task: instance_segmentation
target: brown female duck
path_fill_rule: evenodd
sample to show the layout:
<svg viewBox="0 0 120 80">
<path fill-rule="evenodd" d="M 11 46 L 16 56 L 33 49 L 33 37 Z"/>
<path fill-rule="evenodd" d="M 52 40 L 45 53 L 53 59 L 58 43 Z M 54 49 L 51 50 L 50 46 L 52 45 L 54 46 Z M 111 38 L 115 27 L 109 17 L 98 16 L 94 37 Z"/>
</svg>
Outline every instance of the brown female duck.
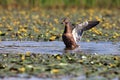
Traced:
<svg viewBox="0 0 120 80">
<path fill-rule="evenodd" d="M 63 33 L 62 36 L 63 41 L 66 47 L 65 49 L 68 50 L 72 50 L 78 47 L 77 42 L 80 41 L 81 38 L 84 31 L 88 30 L 92 28 L 98 24 L 99 24 L 99 21 L 88 21 L 78 24 L 74 25 L 76 24 L 71 24 L 71 23 L 68 18 L 65 18 L 62 23 L 63 24 L 65 25 L 65 28 Z"/>
</svg>

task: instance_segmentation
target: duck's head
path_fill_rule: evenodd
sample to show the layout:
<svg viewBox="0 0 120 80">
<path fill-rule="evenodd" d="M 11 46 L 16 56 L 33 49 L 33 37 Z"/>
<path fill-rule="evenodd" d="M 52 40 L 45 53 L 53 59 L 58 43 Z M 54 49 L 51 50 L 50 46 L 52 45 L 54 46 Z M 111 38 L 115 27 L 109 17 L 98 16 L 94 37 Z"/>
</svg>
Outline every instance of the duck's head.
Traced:
<svg viewBox="0 0 120 80">
<path fill-rule="evenodd" d="M 70 22 L 69 18 L 63 18 L 62 22 L 60 23 L 65 25 L 68 24 Z"/>
</svg>

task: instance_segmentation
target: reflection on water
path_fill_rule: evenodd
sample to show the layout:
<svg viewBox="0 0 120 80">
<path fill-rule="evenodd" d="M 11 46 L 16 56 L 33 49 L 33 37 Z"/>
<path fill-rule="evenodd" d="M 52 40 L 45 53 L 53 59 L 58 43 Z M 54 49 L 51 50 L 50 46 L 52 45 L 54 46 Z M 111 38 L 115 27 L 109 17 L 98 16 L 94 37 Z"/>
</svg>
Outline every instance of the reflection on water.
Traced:
<svg viewBox="0 0 120 80">
<path fill-rule="evenodd" d="M 32 52 L 33 53 L 40 53 L 45 54 L 43 53 L 52 54 L 61 54 L 65 53 L 64 48 L 65 47 L 63 43 L 64 42 L 58 41 L 47 42 L 43 42 L 27 41 L 3 41 L 1 42 L 0 43 L 0 53 L 24 53 L 28 51 Z M 73 53 L 78 52 L 91 53 L 104 54 L 108 54 L 119 55 L 120 53 L 120 42 L 116 43 L 108 42 L 97 42 L 99 43 L 93 42 L 79 42 L 78 45 L 79 43 L 80 47 L 74 50 L 68 51 L 69 52 Z"/>
</svg>

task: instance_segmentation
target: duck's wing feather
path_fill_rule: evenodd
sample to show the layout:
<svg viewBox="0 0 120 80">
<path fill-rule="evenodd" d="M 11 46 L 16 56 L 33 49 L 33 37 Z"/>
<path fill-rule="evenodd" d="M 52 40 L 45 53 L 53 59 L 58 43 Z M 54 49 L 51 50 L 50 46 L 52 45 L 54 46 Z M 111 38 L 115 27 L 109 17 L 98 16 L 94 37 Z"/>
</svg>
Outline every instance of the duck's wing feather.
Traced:
<svg viewBox="0 0 120 80">
<path fill-rule="evenodd" d="M 77 42 L 80 41 L 81 38 L 84 31 L 88 30 L 92 28 L 98 24 L 99 24 L 99 21 L 87 21 L 79 24 L 73 25 L 75 26 L 73 30 L 72 31 L 73 36 L 75 41 Z"/>
</svg>

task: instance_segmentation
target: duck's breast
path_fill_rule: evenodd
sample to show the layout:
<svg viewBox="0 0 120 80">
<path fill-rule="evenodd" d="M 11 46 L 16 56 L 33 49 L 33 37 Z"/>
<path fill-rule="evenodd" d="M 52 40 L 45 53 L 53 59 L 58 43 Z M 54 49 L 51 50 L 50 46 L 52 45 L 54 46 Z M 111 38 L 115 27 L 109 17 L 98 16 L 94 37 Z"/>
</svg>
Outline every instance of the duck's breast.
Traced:
<svg viewBox="0 0 120 80">
<path fill-rule="evenodd" d="M 76 44 L 76 43 L 73 37 L 72 33 L 67 33 L 62 35 L 63 41 L 65 43 L 66 47 L 69 47 L 77 45 Z"/>
</svg>

